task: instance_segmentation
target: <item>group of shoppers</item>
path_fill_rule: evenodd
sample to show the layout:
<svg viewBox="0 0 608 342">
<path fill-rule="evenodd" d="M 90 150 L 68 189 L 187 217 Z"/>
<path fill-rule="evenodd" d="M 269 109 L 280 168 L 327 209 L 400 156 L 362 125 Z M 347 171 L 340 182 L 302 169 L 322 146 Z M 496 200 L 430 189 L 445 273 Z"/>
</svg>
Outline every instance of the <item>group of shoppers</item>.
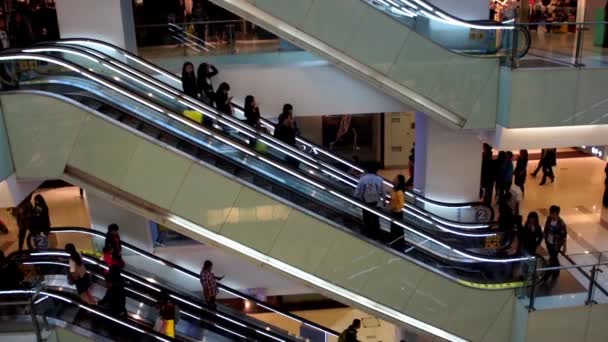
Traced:
<svg viewBox="0 0 608 342">
<path fill-rule="evenodd" d="M 528 151 L 524 149 L 520 150 L 514 167 L 513 162 L 514 154 L 510 151 L 500 151 L 494 159 L 492 147 L 484 143 L 482 155 L 480 197 L 488 205 L 492 205 L 493 193 L 495 188 L 497 203 L 503 202 L 504 196 L 511 192 L 513 183 L 520 189 L 522 197 L 525 193 L 525 186 L 527 175 L 527 170 L 529 159 Z M 541 156 L 537 167 L 531 175 L 535 178 L 542 169 L 543 177 L 540 186 L 545 185 L 549 178 L 553 183 L 556 179 L 552 168 L 556 166 L 557 157 L 555 148 L 541 149 Z"/>
<path fill-rule="evenodd" d="M 50 232 L 51 225 L 48 207 L 44 198 L 40 193 L 35 196 L 32 204 L 32 195 L 30 194 L 12 211 L 16 219 L 18 227 L 18 251 L 23 251 L 24 243 L 29 250 L 38 249 L 43 249 L 48 247 L 48 236 Z"/>
</svg>

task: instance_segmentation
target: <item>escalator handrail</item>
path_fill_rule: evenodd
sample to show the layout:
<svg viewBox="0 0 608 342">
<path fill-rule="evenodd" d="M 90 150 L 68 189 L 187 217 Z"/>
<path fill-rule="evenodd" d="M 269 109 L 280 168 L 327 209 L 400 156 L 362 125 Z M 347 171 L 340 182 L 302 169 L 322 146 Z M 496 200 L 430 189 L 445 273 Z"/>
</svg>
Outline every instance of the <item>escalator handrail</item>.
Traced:
<svg viewBox="0 0 608 342">
<path fill-rule="evenodd" d="M 228 293 L 246 300 L 253 302 L 257 305 L 277 314 L 288 317 L 294 320 L 299 321 L 305 324 L 330 335 L 338 336 L 339 333 L 328 328 L 322 326 L 311 321 L 293 314 L 287 311 L 284 311 L 268 303 L 261 301 L 255 297 L 246 294 L 218 282 L 218 287 Z M 122 241 L 122 246 L 156 262 L 175 269 L 186 275 L 199 280 L 199 275 L 195 272 L 189 270 L 183 267 L 154 255 L 126 242 Z M 51 229 L 51 233 L 80 233 L 95 236 L 101 238 L 106 238 L 104 233 L 91 229 L 78 227 L 55 227 Z"/>
<path fill-rule="evenodd" d="M 370 212 L 386 220 L 390 223 L 394 223 L 400 227 L 409 231 L 425 239 L 424 243 L 412 243 L 423 251 L 452 262 L 469 263 L 477 263 L 481 262 L 496 263 L 503 263 L 520 262 L 529 259 L 525 257 L 499 258 L 489 258 L 485 255 L 464 251 L 438 239 L 421 232 L 414 228 L 401 222 L 393 220 L 384 213 L 372 208 L 356 202 L 330 189 L 329 194 L 347 201 L 363 210 Z M 30 54 L 28 55 L 19 54 L 17 55 L 6 55 L 0 56 L 0 60 L 17 59 L 30 59 L 46 61 L 57 64 L 77 72 L 91 80 L 97 80 L 99 82 L 100 77 L 96 76 L 74 64 L 51 57 L 43 55 Z M 351 230 L 333 222 L 318 216 L 306 210 L 303 210 L 309 214 L 319 218 L 325 222 L 332 224 L 338 228 L 370 243 L 377 245 L 386 250 L 402 256 L 402 254 L 376 241 L 370 240 Z M 453 256 L 444 254 L 427 248 L 424 244 L 430 241 L 460 256 L 459 260 Z M 142 99 L 136 95 L 132 94 L 128 96 L 147 106 L 147 99 Z M 65 97 L 43 92 L 32 92 L 38 94 L 52 97 L 65 99 Z M 98 116 L 99 114 L 87 107 L 80 105 L 80 107 Z M 251 152 L 247 152 L 254 157 L 260 157 L 257 153 Z M 106 83 L 110 83 L 113 81 L 107 80 L 100 80 Z M 115 84 L 112 87 L 119 88 L 121 87 Z M 162 127 L 158 127 L 161 129 L 167 129 Z M 200 130 L 205 130 L 205 128 L 200 128 Z M 195 145 L 199 144 L 193 141 Z"/>
<path fill-rule="evenodd" d="M 210 111 L 215 115 L 238 125 L 245 130 L 254 135 L 260 136 L 264 139 L 270 140 L 274 143 L 313 162 L 320 164 L 334 173 L 336 173 L 341 177 L 348 179 L 356 183 L 358 178 L 323 162 L 298 149 L 277 140 L 272 136 L 265 134 L 261 134 L 256 130 L 237 119 L 219 112 L 214 108 L 207 105 L 182 93 L 181 90 L 163 82 L 155 79 L 153 83 L 161 82 L 171 89 L 174 95 L 182 98 L 195 105 L 205 108 L 205 110 Z M 79 42 L 81 41 L 90 42 L 108 47 L 122 53 L 130 59 L 135 60 L 149 69 L 158 72 L 180 84 L 182 84 L 178 77 L 161 67 L 152 64 L 118 47 L 93 39 L 85 39 L 71 38 L 43 44 L 66 46 L 80 46 L 77 44 L 70 44 L 70 42 Z M 493 220 L 495 213 L 492 207 L 482 202 L 448 203 L 442 202 L 427 198 L 407 189 L 406 194 L 423 202 L 427 202 L 434 205 L 455 208 L 460 208 L 476 206 L 485 207 L 490 213 L 490 221 Z M 309 141 L 301 137 L 295 138 L 299 143 L 325 155 L 363 174 L 363 169 L 329 152 Z M 459 222 L 444 218 L 440 218 L 439 223 L 456 224 L 460 227 L 468 225 L 481 227 L 482 226 L 489 227 L 491 223 L 485 224 L 475 223 Z M 274 124 L 265 118 L 261 118 L 262 123 L 267 127 L 274 129 Z M 426 215 L 432 219 L 440 217 L 414 205 L 419 210 L 423 211 Z M 146 77 L 138 74 L 141 73 L 130 66 L 126 66 L 135 74 L 142 78 L 146 79 Z M 388 179 L 383 179 L 384 183 L 387 187 L 392 187 L 392 183 Z M 97 51 L 106 58 L 116 61 L 113 57 L 107 55 L 101 52 Z M 242 107 L 237 104 L 233 103 L 233 105 L 242 111 Z M 80 48 L 91 49 L 85 45 Z"/>
<path fill-rule="evenodd" d="M 191 308 L 196 308 L 200 310 L 206 305 L 181 292 L 172 289 L 157 282 L 152 282 L 148 278 L 124 269 L 121 272 L 122 277 L 128 281 L 138 284 L 152 290 L 152 293 L 164 293 L 168 294 L 179 302 L 187 304 Z M 53 260 L 54 265 L 59 265 L 69 268 L 69 255 L 65 250 L 57 249 L 47 249 L 25 252 L 16 252 L 9 257 L 15 259 L 26 255 L 30 258 L 26 261 L 20 261 L 24 264 L 36 264 L 36 262 L 43 262 L 46 260 Z M 216 315 L 216 318 L 228 324 L 237 322 L 240 326 L 247 326 L 253 332 L 257 332 L 257 329 L 261 329 L 266 333 L 285 338 L 282 334 L 272 329 L 270 325 L 264 323 L 253 318 L 253 322 L 244 320 L 241 318 L 225 311 L 221 311 L 219 315 Z M 108 266 L 95 256 L 82 252 L 83 260 L 89 264 L 97 267 L 103 270 L 108 270 Z M 105 275 L 97 273 L 87 268 L 87 272 L 103 279 Z M 326 334 L 329 331 L 318 329 Z M 200 317 L 195 317 L 199 320 L 205 320 Z M 65 261 L 59 264 L 57 260 Z M 211 312 L 209 308 L 205 310 Z M 259 326 L 253 326 L 254 323 Z M 137 293 L 141 296 L 143 294 Z"/>
<path fill-rule="evenodd" d="M 45 289 L 38 291 L 34 289 L 14 289 L 12 290 L 0 290 L 0 296 L 10 296 L 23 295 L 29 298 L 33 298 L 36 294 L 51 297 L 71 305 L 73 305 L 83 309 L 96 316 L 105 320 L 109 320 L 119 324 L 131 330 L 153 337 L 157 340 L 162 341 L 169 342 L 178 340 L 159 333 L 151 329 L 145 329 L 142 327 L 135 326 L 128 323 L 123 319 L 115 317 L 108 313 L 99 311 L 97 308 L 70 297 L 59 291 L 49 289 Z"/>
<path fill-rule="evenodd" d="M 497 263 L 507 263 L 524 261 L 529 259 L 525 257 L 501 258 L 489 258 L 485 255 L 464 251 L 438 239 L 421 232 L 414 228 L 401 222 L 393 220 L 384 213 L 368 206 L 363 205 L 344 196 L 332 190 L 329 190 L 330 195 L 340 198 L 362 209 L 372 213 L 388 221 L 421 237 L 425 240 L 424 243 L 412 243 L 423 251 L 444 259 L 462 263 L 476 263 L 480 262 Z M 112 84 L 112 80 L 103 80 L 80 67 L 72 63 L 43 55 L 29 54 L 30 55 L 18 54 L 16 55 L 6 55 L 0 56 L 0 60 L 21 59 L 29 59 L 45 61 L 65 67 L 101 84 L 109 83 L 111 89 L 128 93 L 124 90 L 120 90 L 120 85 Z M 375 241 L 365 238 L 349 229 L 321 217 L 321 219 L 353 235 L 370 243 L 376 244 L 393 253 L 402 254 Z M 444 254 L 427 248 L 424 244 L 430 241 L 460 256 L 459 260 L 453 256 Z M 133 94 L 127 96 L 144 105 L 148 105 L 148 100 Z M 249 151 L 250 156 L 260 158 L 263 162 L 265 157 L 260 157 L 259 154 Z M 84 109 L 98 115 L 95 111 L 83 106 Z M 62 96 L 53 96 L 47 93 L 47 96 L 59 98 L 65 98 Z M 206 129 L 202 127 L 198 130 L 205 131 Z M 316 216 L 315 214 L 305 210 L 311 215 Z M 36 92 L 40 94 L 45 94 L 45 92 Z M 166 127 L 158 127 L 161 129 L 166 129 Z M 196 145 L 200 145 L 196 142 L 192 141 Z"/>
<path fill-rule="evenodd" d="M 372 208 L 358 202 L 347 196 L 326 188 L 317 186 L 321 190 L 336 198 L 349 203 L 384 219 L 390 223 L 394 223 L 402 228 L 407 230 L 418 236 L 423 238 L 425 242 L 430 241 L 445 248 L 454 252 L 454 255 L 459 255 L 460 259 L 456 259 L 452 256 L 439 253 L 419 244 L 414 244 L 420 247 L 424 250 L 441 258 L 446 258 L 453 261 L 466 262 L 462 257 L 470 259 L 468 262 L 482 262 L 501 263 L 513 261 L 522 261 L 522 258 L 512 258 L 505 260 L 497 258 L 489 258 L 485 255 L 469 252 L 464 252 L 448 243 L 440 241 L 435 238 L 423 233 L 409 225 L 391 218 L 376 208 Z M 151 105 L 150 100 L 123 90 L 121 85 L 116 84 L 114 80 L 108 79 L 98 75 L 94 75 L 83 68 L 73 63 L 45 55 L 29 54 L 6 54 L 1 57 L 4 61 L 11 58 L 18 59 L 36 59 L 60 65 L 71 70 L 79 73 L 89 79 L 97 82 L 137 101 L 144 105 L 162 112 L 165 111 L 156 104 Z M 248 147 L 241 147 L 240 150 L 249 150 L 247 153 L 265 163 L 270 163 L 267 159 L 256 151 L 250 151 Z M 308 180 L 306 176 L 299 175 L 291 171 L 285 171 L 296 177 L 316 186 L 314 181 Z M 180 121 L 185 120 L 178 115 L 173 114 L 173 119 Z M 204 132 L 209 130 L 201 126 L 195 129 Z M 166 127 L 157 127 L 160 129 L 166 129 Z M 195 145 L 199 145 L 199 143 L 192 141 Z"/>
</svg>

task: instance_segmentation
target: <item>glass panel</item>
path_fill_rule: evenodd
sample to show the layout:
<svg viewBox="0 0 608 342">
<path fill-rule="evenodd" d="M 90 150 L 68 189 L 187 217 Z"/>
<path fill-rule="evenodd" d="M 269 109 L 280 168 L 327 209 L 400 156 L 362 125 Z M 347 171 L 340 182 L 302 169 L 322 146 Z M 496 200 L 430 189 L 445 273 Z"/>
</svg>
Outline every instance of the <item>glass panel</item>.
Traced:
<svg viewBox="0 0 608 342">
<path fill-rule="evenodd" d="M 450 227 L 460 229 L 477 229 L 487 227 L 484 223 L 493 220 L 494 216 L 492 208 L 481 203 L 449 204 L 435 202 L 408 191 L 407 202 L 416 205 L 410 209 L 433 219 L 437 217 L 437 221 Z M 303 138 L 297 137 L 299 151 L 304 152 L 315 160 L 323 162 L 322 166 L 330 172 L 314 173 L 308 175 L 317 178 L 322 177 L 330 182 L 340 190 L 350 193 L 363 173 L 363 169 L 307 141 Z M 76 40 L 66 40 L 57 44 L 78 47 L 86 47 L 106 54 L 112 58 L 121 60 L 128 56 L 128 64 L 146 75 L 151 76 L 172 88 L 173 94 L 178 95 L 177 90 L 181 91 L 181 82 L 178 77 L 128 53 L 108 46 L 100 42 Z M 274 131 L 274 123 L 262 118 L 262 124 L 271 136 Z M 233 103 L 234 116 L 240 120 L 245 119 L 239 106 Z M 391 181 L 385 180 L 387 194 L 392 187 Z M 266 140 L 276 141 L 266 134 Z M 204 105 L 195 100 L 192 104 Z M 283 148 L 287 148 L 283 144 L 278 143 Z M 406 210 L 405 215 L 412 215 Z M 304 168 L 304 172 L 311 171 Z M 304 167 L 308 164 L 299 164 Z M 270 153 L 274 153 L 273 147 Z M 466 222 L 475 223 L 471 225 Z M 185 101 L 193 100 L 189 98 Z"/>
<path fill-rule="evenodd" d="M 24 59 L 30 68 L 26 70 L 20 69 L 18 74 L 21 78 L 21 87 L 29 86 L 52 87 L 58 92 L 82 101 L 81 95 L 73 92 L 74 85 L 79 85 L 76 89 L 87 90 L 123 110 L 122 115 L 128 115 L 121 120 L 134 120 L 133 127 L 139 129 L 144 133 L 157 137 L 158 129 L 173 136 L 164 138 L 161 133 L 162 140 L 198 157 L 209 158 L 218 168 L 227 163 L 227 171 L 250 182 L 252 177 L 255 185 L 330 221 L 353 230 L 355 234 L 362 229 L 362 209 L 374 216 L 379 216 L 380 226 L 387 230 L 393 220 L 378 210 L 364 207 L 335 191 L 326 189 L 322 186 L 284 168 L 264 157 L 232 142 L 204 128 L 191 125 L 184 119 L 177 116 L 168 116 L 159 111 L 158 107 L 141 98 L 124 91 L 103 80 L 98 79 L 87 71 L 44 57 L 39 58 L 49 63 L 29 64 L 40 57 L 21 57 L 3 56 L 0 60 L 12 58 Z M 413 247 L 422 254 L 439 258 L 440 262 L 452 264 L 452 267 L 441 268 L 441 273 L 446 273 L 472 281 L 485 283 L 493 280 L 497 271 L 501 272 L 504 267 L 512 269 L 524 259 L 520 258 L 494 258 L 456 249 L 445 242 L 441 242 L 406 225 L 398 223 L 398 228 L 406 229 L 406 242 L 409 243 L 408 252 Z M 41 80 L 44 76 L 56 73 L 62 76 L 68 76 L 67 70 L 71 70 L 69 88 L 56 87 L 56 83 L 46 84 Z M 427 262 L 426 258 L 412 253 L 411 256 Z M 469 274 L 461 275 L 460 270 L 470 270 Z M 146 131 L 147 125 L 153 125 L 151 132 Z M 507 272 L 506 278 L 510 278 L 512 273 Z M 382 236 L 387 234 L 379 232 L 373 232 Z M 115 110 L 107 115 L 116 115 Z"/>
</svg>

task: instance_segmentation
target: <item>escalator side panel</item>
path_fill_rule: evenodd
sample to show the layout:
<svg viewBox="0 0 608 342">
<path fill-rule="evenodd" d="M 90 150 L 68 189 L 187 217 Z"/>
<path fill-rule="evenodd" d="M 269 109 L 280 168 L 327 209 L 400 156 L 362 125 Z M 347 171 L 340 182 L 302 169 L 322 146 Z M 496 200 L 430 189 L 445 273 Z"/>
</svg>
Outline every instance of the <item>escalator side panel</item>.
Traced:
<svg viewBox="0 0 608 342">
<path fill-rule="evenodd" d="M 58 102 L 53 110 L 47 111 L 48 100 L 43 97 L 30 97 L 24 101 L 22 97 L 8 97 L 2 96 L 5 114 L 5 119 L 9 140 L 11 144 L 11 152 L 18 178 L 23 179 L 58 178 L 63 174 L 65 163 L 73 146 L 82 123 L 86 116 L 82 111 L 67 103 Z M 41 144 L 47 144 L 53 148 L 42 154 L 37 152 L 42 148 Z M 14 144 L 17 141 L 26 141 L 30 139 L 29 143 Z M 20 126 L 20 130 L 8 129 L 16 125 Z M 44 143 L 40 139 L 42 134 L 44 138 Z M 48 131 L 52 128 L 52 134 Z"/>
<path fill-rule="evenodd" d="M 510 321 L 498 322 L 501 312 L 510 308 L 506 304 L 515 293 L 507 290 L 483 291 L 466 287 L 337 228 L 295 207 L 289 206 L 262 191 L 238 182 L 231 176 L 195 161 L 177 150 L 162 145 L 140 134 L 102 118 L 72 102 L 65 102 L 62 98 L 26 93 L 1 95 L 13 155 L 20 154 L 15 163 L 18 176 L 57 177 L 57 173 L 69 167 L 82 172 L 166 212 L 206 228 L 182 226 L 180 232 L 204 242 L 215 237 L 212 232 L 219 233 L 216 242 L 305 281 L 327 295 L 377 314 L 389 320 L 430 329 L 433 333 L 456 340 L 461 336 L 475 340 L 480 332 L 498 324 L 511 325 Z M 457 320 L 455 316 L 480 317 L 474 325 L 468 320 Z M 154 212 L 151 208 L 147 215 L 153 218 Z M 446 332 L 458 332 L 457 336 Z"/>
<path fill-rule="evenodd" d="M 309 0 L 290 9 L 286 4 L 296 1 L 272 0 L 211 0 L 215 3 L 249 20 L 282 37 L 319 54 L 376 85 L 406 103 L 453 126 L 472 128 L 494 128 L 496 123 L 499 58 L 480 58 L 454 53 L 427 39 L 410 28 L 362 1 L 315 1 L 308 7 Z"/>
</svg>

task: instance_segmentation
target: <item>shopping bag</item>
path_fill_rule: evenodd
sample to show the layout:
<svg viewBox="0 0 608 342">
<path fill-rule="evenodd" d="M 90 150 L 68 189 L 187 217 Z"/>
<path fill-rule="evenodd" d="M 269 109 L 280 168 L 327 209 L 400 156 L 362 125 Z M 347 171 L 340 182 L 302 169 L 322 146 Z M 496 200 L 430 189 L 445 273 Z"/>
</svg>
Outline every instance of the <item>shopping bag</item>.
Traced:
<svg viewBox="0 0 608 342">
<path fill-rule="evenodd" d="M 191 110 L 184 110 L 183 113 L 183 115 L 189 119 L 198 123 L 201 124 L 203 123 L 204 118 L 203 114 L 197 111 Z"/>
</svg>

